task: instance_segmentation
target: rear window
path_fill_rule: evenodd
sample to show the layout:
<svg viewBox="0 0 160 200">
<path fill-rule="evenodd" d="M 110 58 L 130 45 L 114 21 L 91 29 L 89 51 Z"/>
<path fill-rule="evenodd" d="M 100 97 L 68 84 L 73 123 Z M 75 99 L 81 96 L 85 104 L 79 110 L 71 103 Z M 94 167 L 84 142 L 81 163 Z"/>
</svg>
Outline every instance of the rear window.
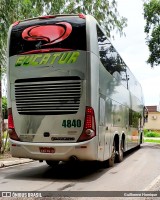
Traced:
<svg viewBox="0 0 160 200">
<path fill-rule="evenodd" d="M 76 17 L 61 17 L 45 19 L 36 19 L 22 22 L 12 28 L 10 40 L 10 45 L 9 56 L 11 56 L 21 54 L 35 53 L 53 51 L 61 51 L 82 50 L 86 50 L 86 23 L 85 19 L 79 18 L 78 16 Z"/>
</svg>

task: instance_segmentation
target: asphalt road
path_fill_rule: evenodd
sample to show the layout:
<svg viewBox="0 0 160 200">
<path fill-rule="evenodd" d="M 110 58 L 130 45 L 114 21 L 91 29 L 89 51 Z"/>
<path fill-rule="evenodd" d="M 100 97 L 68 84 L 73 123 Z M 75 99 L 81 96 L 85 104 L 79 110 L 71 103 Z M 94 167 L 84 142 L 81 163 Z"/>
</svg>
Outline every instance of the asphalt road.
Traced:
<svg viewBox="0 0 160 200">
<path fill-rule="evenodd" d="M 117 164 L 116 163 L 114 167 L 105 169 L 101 168 L 94 163 L 76 163 L 78 164 L 61 163 L 55 168 L 49 167 L 45 162 L 39 163 L 38 161 L 31 163 L 15 166 L 0 169 L 0 191 L 43 191 L 59 191 L 57 192 L 66 191 L 140 191 L 154 189 L 154 185 L 156 185 L 156 190 L 160 189 L 160 185 L 157 185 L 159 180 L 160 170 L 160 145 L 154 144 L 144 143 L 140 149 L 127 153 L 124 158 L 123 162 Z"/>
</svg>

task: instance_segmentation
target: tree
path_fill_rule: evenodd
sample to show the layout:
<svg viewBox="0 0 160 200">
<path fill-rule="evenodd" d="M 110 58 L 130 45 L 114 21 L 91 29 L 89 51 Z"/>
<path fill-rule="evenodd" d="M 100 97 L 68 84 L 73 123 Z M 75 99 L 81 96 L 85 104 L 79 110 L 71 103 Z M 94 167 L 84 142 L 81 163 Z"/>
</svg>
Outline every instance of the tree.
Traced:
<svg viewBox="0 0 160 200">
<path fill-rule="evenodd" d="M 149 57 L 147 61 L 151 66 L 151 67 L 156 66 L 160 64 L 160 0 L 146 0 L 144 4 L 144 17 L 146 21 L 145 29 L 144 30 L 147 35 L 146 40 L 146 42 L 149 48 L 150 53 Z"/>
<path fill-rule="evenodd" d="M 7 98 L 6 97 L 2 97 L 2 114 L 4 119 L 7 119 Z"/>
<path fill-rule="evenodd" d="M 115 29 L 121 34 L 123 33 L 123 29 L 126 25 L 126 18 L 119 16 L 117 9 L 117 5 L 116 0 L 58 0 L 60 1 L 54 0 L 33 0 L 35 1 L 29 0 L 0 0 L 0 21 L 1 19 L 0 28 L 0 65 L 2 68 L 2 72 L 5 72 L 6 68 L 6 53 L 7 35 L 9 27 L 13 22 L 27 18 L 30 18 L 46 14 L 47 15 L 61 13 L 59 14 L 68 13 L 79 13 L 90 14 L 94 16 L 104 28 L 109 38 L 111 36 L 111 32 Z"/>
<path fill-rule="evenodd" d="M 1 77 L 6 70 L 6 59 L 7 35 L 9 27 L 12 23 L 16 21 L 43 15 L 48 15 L 52 14 L 53 15 L 58 13 L 60 14 L 67 13 L 71 14 L 79 13 L 90 14 L 94 16 L 99 22 L 103 27 L 106 32 L 108 37 L 111 37 L 111 33 L 115 28 L 120 34 L 123 34 L 123 29 L 126 25 L 126 20 L 124 17 L 120 17 L 117 9 L 117 5 L 116 0 L 57 0 L 19 0 L 0 0 L 0 65 Z M 1 95 L 0 97 L 0 104 L 1 102 Z M 1 90 L 1 84 L 0 87 Z"/>
</svg>

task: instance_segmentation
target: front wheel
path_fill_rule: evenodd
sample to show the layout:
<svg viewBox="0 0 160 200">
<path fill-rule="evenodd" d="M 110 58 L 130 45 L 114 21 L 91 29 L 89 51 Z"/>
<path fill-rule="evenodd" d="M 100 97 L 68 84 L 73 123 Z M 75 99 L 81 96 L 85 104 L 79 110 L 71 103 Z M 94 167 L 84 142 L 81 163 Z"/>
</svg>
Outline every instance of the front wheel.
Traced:
<svg viewBox="0 0 160 200">
<path fill-rule="evenodd" d="M 54 167 L 58 165 L 59 163 L 59 161 L 47 160 L 46 161 L 46 162 L 49 166 Z"/>
</svg>

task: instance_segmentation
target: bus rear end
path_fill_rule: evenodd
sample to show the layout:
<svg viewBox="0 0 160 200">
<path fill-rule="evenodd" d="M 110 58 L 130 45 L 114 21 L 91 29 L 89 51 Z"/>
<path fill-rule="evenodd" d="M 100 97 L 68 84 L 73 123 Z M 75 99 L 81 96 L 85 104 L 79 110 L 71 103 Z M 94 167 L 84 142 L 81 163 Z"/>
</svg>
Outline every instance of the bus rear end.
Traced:
<svg viewBox="0 0 160 200">
<path fill-rule="evenodd" d="M 89 55 L 87 51 L 86 39 L 86 18 L 82 15 L 70 16 L 48 16 L 17 22 L 11 26 L 9 31 L 8 54 L 8 119 L 11 148 L 12 157 L 20 157 L 31 158 L 37 160 L 66 161 L 72 158 L 76 158 L 80 160 L 97 160 L 96 128 L 94 110 L 89 103 L 88 97 L 89 93 L 89 81 L 88 70 L 89 66 L 87 66 Z"/>
</svg>

